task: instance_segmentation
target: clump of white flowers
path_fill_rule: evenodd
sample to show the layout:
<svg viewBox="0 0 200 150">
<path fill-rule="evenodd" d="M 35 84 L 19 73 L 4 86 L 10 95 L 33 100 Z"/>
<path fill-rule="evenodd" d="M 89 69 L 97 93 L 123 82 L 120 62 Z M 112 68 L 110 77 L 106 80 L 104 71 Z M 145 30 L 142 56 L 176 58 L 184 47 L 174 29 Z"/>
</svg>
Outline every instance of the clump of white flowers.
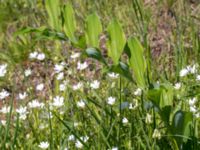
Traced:
<svg viewBox="0 0 200 150">
<path fill-rule="evenodd" d="M 85 108 L 85 104 L 84 100 L 81 100 L 77 102 L 77 107 L 81 108 Z"/>
<path fill-rule="evenodd" d="M 7 72 L 7 64 L 2 64 L 4 65 L 0 65 L 0 77 L 4 77 Z"/>
<path fill-rule="evenodd" d="M 47 149 L 49 147 L 49 143 L 46 141 L 42 141 L 44 142 L 40 142 L 40 144 L 38 146 L 42 149 Z"/>
<path fill-rule="evenodd" d="M 32 73 L 31 69 L 26 69 L 24 73 L 26 77 L 30 76 Z"/>
<path fill-rule="evenodd" d="M 116 98 L 112 97 L 108 97 L 107 102 L 109 105 L 114 105 L 114 104 L 116 100 Z"/>
<path fill-rule="evenodd" d="M 124 124 L 127 124 L 128 122 L 128 120 L 125 116 L 122 120 L 123 125 Z"/>
<path fill-rule="evenodd" d="M 197 99 L 195 97 L 190 99 L 189 98 L 189 103 L 190 111 L 195 114 L 196 112 L 197 114 L 197 109 L 195 103 L 196 105 Z"/>
<path fill-rule="evenodd" d="M 179 74 L 180 77 L 183 77 L 189 74 L 193 74 L 197 73 L 197 71 L 198 65 L 196 64 L 192 65 L 194 66 L 189 65 L 182 69 Z"/>
<path fill-rule="evenodd" d="M 64 66 L 61 64 L 57 64 L 54 66 L 54 70 L 57 74 L 58 73 L 64 70 Z"/>
<path fill-rule="evenodd" d="M 68 140 L 69 141 L 74 141 L 75 140 L 75 136 L 73 135 L 69 135 Z"/>
<path fill-rule="evenodd" d="M 87 68 L 88 66 L 87 62 L 83 62 L 83 63 L 78 62 L 77 65 L 77 69 L 79 70 L 83 70 Z"/>
<path fill-rule="evenodd" d="M 200 81 L 200 75 L 197 75 L 196 78 L 197 81 Z"/>
<path fill-rule="evenodd" d="M 133 103 L 129 103 L 129 109 L 133 110 L 137 108 L 138 106 L 138 100 L 137 99 L 133 99 Z"/>
<path fill-rule="evenodd" d="M 10 95 L 10 93 L 4 89 L 2 89 L 2 91 L 0 93 L 0 100 L 4 99 Z"/>
<path fill-rule="evenodd" d="M 36 59 L 41 61 L 45 59 L 45 54 L 43 53 L 39 53 L 36 51 L 35 51 L 29 54 L 29 56 L 30 59 Z"/>
<path fill-rule="evenodd" d="M 135 96 L 141 96 L 142 92 L 142 89 L 141 88 L 137 88 L 134 93 Z"/>
<path fill-rule="evenodd" d="M 154 131 L 152 137 L 152 138 L 161 139 L 161 134 L 159 130 L 158 129 L 154 129 Z"/>
<path fill-rule="evenodd" d="M 6 114 L 10 112 L 10 106 L 3 106 L 0 110 L 1 113 Z"/>
<path fill-rule="evenodd" d="M 112 72 L 107 74 L 109 75 L 108 76 L 113 79 L 117 79 L 119 76 L 119 74 Z"/>
<path fill-rule="evenodd" d="M 64 76 L 64 72 L 60 72 L 59 74 L 58 72 L 57 79 L 58 80 L 63 80 Z"/>
<path fill-rule="evenodd" d="M 77 139 L 75 144 L 76 148 L 80 149 L 83 148 L 83 144 L 78 140 Z M 80 137 L 80 138 L 84 143 L 88 141 L 89 137 L 85 136 L 86 137 Z"/>
<path fill-rule="evenodd" d="M 19 99 L 22 100 L 23 100 L 29 95 L 25 92 L 21 93 L 19 93 Z"/>
<path fill-rule="evenodd" d="M 36 88 L 37 91 L 42 91 L 44 89 L 44 85 L 45 84 L 41 83 L 37 85 Z"/>
<path fill-rule="evenodd" d="M 39 100 L 34 100 L 30 102 L 29 101 L 28 106 L 31 108 L 43 108 L 44 107 L 44 103 L 37 101 Z"/>
<path fill-rule="evenodd" d="M 73 87 L 72 87 L 74 91 L 81 89 L 83 87 L 83 83 L 79 82 L 79 83 L 73 85 Z"/>
<path fill-rule="evenodd" d="M 174 89 L 179 90 L 181 87 L 181 83 L 177 83 L 174 85 Z"/>
<path fill-rule="evenodd" d="M 56 107 L 60 107 L 64 105 L 64 97 L 60 96 L 57 96 L 53 98 L 53 102 L 52 105 Z"/>
<path fill-rule="evenodd" d="M 24 120 L 27 118 L 28 110 L 27 112 L 27 107 L 24 107 L 20 106 L 20 108 L 16 109 L 16 111 L 19 115 L 19 119 Z"/>
<path fill-rule="evenodd" d="M 72 59 L 75 59 L 80 57 L 80 53 L 76 52 L 78 53 L 71 53 L 73 54 L 69 57 Z"/>
<path fill-rule="evenodd" d="M 100 82 L 96 80 L 94 80 L 94 81 L 90 83 L 90 87 L 93 89 L 98 89 L 100 86 Z"/>
<path fill-rule="evenodd" d="M 40 53 L 37 55 L 37 59 L 41 61 L 45 59 L 45 54 L 44 53 Z"/>
<path fill-rule="evenodd" d="M 152 115 L 148 113 L 147 114 L 145 120 L 145 121 L 147 124 L 151 124 L 153 122 L 152 117 Z"/>
</svg>

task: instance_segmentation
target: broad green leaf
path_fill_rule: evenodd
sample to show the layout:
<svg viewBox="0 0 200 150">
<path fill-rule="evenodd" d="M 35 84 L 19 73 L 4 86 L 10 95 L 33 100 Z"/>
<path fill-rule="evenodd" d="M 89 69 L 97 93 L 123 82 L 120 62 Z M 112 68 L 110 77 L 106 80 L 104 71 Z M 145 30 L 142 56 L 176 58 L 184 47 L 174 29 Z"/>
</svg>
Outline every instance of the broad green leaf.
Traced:
<svg viewBox="0 0 200 150">
<path fill-rule="evenodd" d="M 95 59 L 107 65 L 107 64 L 104 58 L 99 50 L 94 48 L 87 48 L 85 51 L 85 53 L 87 56 L 88 57 L 94 58 Z"/>
<path fill-rule="evenodd" d="M 162 121 L 164 121 L 167 126 L 169 126 L 170 120 L 170 115 L 172 108 L 172 106 L 166 106 L 162 108 L 160 112 L 160 115 L 162 119 Z"/>
<path fill-rule="evenodd" d="M 95 13 L 92 14 L 88 16 L 87 15 L 86 22 L 86 29 L 85 33 L 87 45 L 93 47 L 99 48 L 99 36 L 102 31 L 102 27 L 101 22 L 99 16 Z"/>
<path fill-rule="evenodd" d="M 161 93 L 162 91 L 159 89 L 153 89 L 149 90 L 147 94 L 147 98 L 158 108 L 160 107 L 160 103 Z"/>
<path fill-rule="evenodd" d="M 109 34 L 109 38 L 107 43 L 108 51 L 108 55 L 112 58 L 114 65 L 117 65 L 119 62 L 120 57 L 122 53 L 126 43 L 126 40 L 125 35 L 120 24 L 117 20 L 113 19 L 115 20 L 112 20 L 110 24 L 109 23 L 108 28 L 107 30 Z"/>
<path fill-rule="evenodd" d="M 133 81 L 132 76 L 129 70 L 129 66 L 126 64 L 122 62 L 121 63 L 120 61 L 118 65 L 112 65 L 110 69 L 109 70 L 110 72 L 114 72 L 119 74 L 128 79 L 131 81 Z"/>
<path fill-rule="evenodd" d="M 48 20 L 50 27 L 58 31 L 61 31 L 61 20 L 60 16 L 61 16 L 60 4 L 60 0 L 46 0 L 45 2 L 45 6 L 49 17 Z"/>
<path fill-rule="evenodd" d="M 133 70 L 135 79 L 137 84 L 139 87 L 144 88 L 145 86 L 145 78 L 146 66 L 146 62 L 144 56 L 144 51 L 142 46 L 138 40 L 136 39 L 138 38 L 130 38 L 128 41 L 128 47 L 130 48 L 131 56 L 129 60 L 130 64 L 130 66 Z"/>
<path fill-rule="evenodd" d="M 162 108 L 166 106 L 172 106 L 173 102 L 173 87 L 167 84 L 161 86 L 162 91 L 161 95 L 160 99 L 161 97 L 160 102 L 160 108 Z"/>
<path fill-rule="evenodd" d="M 171 125 L 172 134 L 177 135 L 179 135 L 179 137 L 175 137 L 176 140 L 178 145 L 179 145 L 179 149 L 181 145 L 184 141 L 185 143 L 189 137 L 190 136 L 192 135 L 191 126 L 193 118 L 193 116 L 191 112 L 187 112 L 180 110 L 176 112 L 173 118 L 172 127 Z"/>
<path fill-rule="evenodd" d="M 65 33 L 71 41 L 75 43 L 76 41 L 75 33 L 76 29 L 76 23 L 74 11 L 71 4 L 67 4 L 64 8 L 64 15 L 63 13 L 64 20 L 64 31 Z"/>
<path fill-rule="evenodd" d="M 153 104 L 160 109 L 161 109 L 167 106 L 172 106 L 173 102 L 173 87 L 171 85 L 167 84 L 163 84 L 158 88 L 152 89 L 148 91 L 147 96 L 150 101 L 152 101 Z"/>
</svg>

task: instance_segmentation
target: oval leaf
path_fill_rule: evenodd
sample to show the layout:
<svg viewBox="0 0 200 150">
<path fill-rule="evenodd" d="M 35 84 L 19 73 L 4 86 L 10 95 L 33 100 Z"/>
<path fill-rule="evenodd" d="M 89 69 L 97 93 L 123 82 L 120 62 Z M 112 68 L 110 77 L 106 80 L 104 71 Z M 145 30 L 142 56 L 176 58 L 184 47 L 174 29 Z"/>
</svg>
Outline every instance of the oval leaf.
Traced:
<svg viewBox="0 0 200 150">
<path fill-rule="evenodd" d="M 87 56 L 95 59 L 107 65 L 107 64 L 104 58 L 99 50 L 94 48 L 87 48 L 85 51 L 85 52 Z"/>
<path fill-rule="evenodd" d="M 126 43 L 126 40 L 125 35 L 123 31 L 121 26 L 118 21 L 114 19 L 115 20 L 112 20 L 108 27 L 107 32 L 108 30 L 109 35 L 109 39 L 107 43 L 108 51 L 108 55 L 112 58 L 114 65 L 117 65 L 119 61 L 121 55 L 123 51 L 124 47 Z"/>
<path fill-rule="evenodd" d="M 59 0 L 46 0 L 45 3 L 45 5 L 49 18 L 48 17 L 49 24 L 52 28 L 58 31 L 62 30 L 61 29 L 61 23 L 60 14 L 61 16 L 60 5 L 59 7 L 60 3 Z"/>
<path fill-rule="evenodd" d="M 76 42 L 75 34 L 76 28 L 76 22 L 75 18 L 74 11 L 71 4 L 67 4 L 64 8 L 64 16 L 63 14 L 64 18 L 64 31 L 65 33 L 72 42 Z"/>
<path fill-rule="evenodd" d="M 86 24 L 86 29 L 85 34 L 88 47 L 89 46 L 99 48 L 99 36 L 102 31 L 102 27 L 101 22 L 99 16 L 95 13 L 92 14 L 88 16 L 87 15 Z"/>
<path fill-rule="evenodd" d="M 135 79 L 138 86 L 142 88 L 146 87 L 145 86 L 145 77 L 146 67 L 146 63 L 143 53 L 144 51 L 142 46 L 139 41 L 135 38 L 130 38 L 128 41 L 128 46 L 130 49 L 131 57 L 129 59 L 130 65 L 133 70 Z"/>
</svg>

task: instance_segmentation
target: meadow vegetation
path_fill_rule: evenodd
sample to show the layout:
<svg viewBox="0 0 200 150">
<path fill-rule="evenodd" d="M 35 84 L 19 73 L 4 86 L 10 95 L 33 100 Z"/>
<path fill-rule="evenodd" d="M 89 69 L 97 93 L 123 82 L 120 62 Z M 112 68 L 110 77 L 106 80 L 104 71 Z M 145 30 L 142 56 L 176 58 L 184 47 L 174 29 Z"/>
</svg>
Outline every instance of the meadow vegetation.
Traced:
<svg viewBox="0 0 200 150">
<path fill-rule="evenodd" d="M 60 150 L 88 149 L 96 150 L 200 150 L 200 67 L 200 2 L 195 0 L 86 0 L 0 0 L 0 137 L 0 150 L 37 150 L 41 149 Z"/>
</svg>

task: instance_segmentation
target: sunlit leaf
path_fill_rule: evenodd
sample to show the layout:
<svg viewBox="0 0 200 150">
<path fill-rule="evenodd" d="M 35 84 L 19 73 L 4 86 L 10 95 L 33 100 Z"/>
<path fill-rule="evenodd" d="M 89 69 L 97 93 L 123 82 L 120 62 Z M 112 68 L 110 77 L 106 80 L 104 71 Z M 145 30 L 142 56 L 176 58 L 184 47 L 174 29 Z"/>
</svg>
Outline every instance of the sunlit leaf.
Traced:
<svg viewBox="0 0 200 150">
<path fill-rule="evenodd" d="M 120 24 L 117 20 L 113 19 L 109 25 L 107 30 L 109 34 L 109 38 L 107 43 L 108 51 L 108 55 L 112 58 L 114 65 L 117 65 L 119 62 L 120 57 L 123 51 L 124 47 L 126 43 L 126 40 L 125 35 Z"/>
<path fill-rule="evenodd" d="M 64 31 L 65 33 L 72 42 L 76 43 L 75 30 L 76 32 L 76 23 L 74 11 L 71 4 L 67 4 L 64 8 L 63 16 L 64 18 Z"/>
<path fill-rule="evenodd" d="M 128 42 L 128 46 L 130 49 L 131 56 L 129 60 L 130 62 L 130 66 L 133 70 L 134 75 L 136 82 L 139 87 L 144 88 L 145 86 L 145 78 L 146 66 L 146 62 L 144 56 L 144 51 L 142 46 L 138 40 L 136 39 L 138 38 L 129 38 Z"/>
<path fill-rule="evenodd" d="M 102 27 L 101 22 L 99 16 L 95 13 L 92 14 L 88 16 L 87 15 L 86 22 L 86 30 L 85 32 L 87 45 L 91 47 L 94 47 L 99 48 L 99 36 L 102 31 Z"/>
</svg>

